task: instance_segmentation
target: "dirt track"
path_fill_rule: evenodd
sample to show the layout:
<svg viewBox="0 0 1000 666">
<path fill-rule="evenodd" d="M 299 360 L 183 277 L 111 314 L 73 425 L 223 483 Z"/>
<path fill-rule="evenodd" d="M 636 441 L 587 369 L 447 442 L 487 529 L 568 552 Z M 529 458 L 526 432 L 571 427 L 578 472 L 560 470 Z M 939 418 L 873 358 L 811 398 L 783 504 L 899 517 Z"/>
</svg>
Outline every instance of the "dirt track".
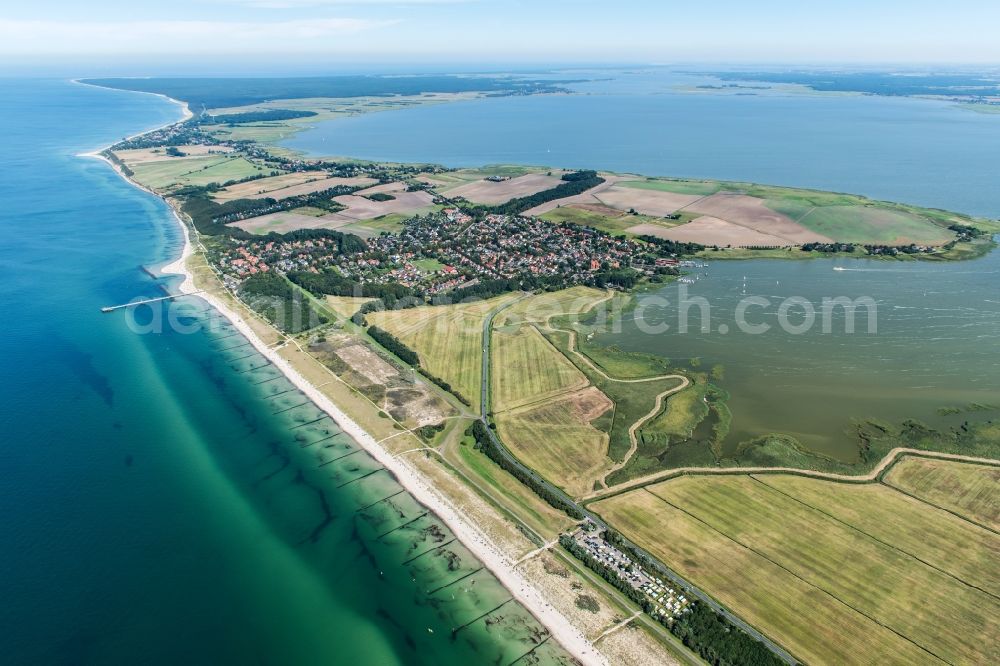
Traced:
<svg viewBox="0 0 1000 666">
<path fill-rule="evenodd" d="M 579 499 L 587 502 L 604 498 L 654 483 L 685 475 L 778 474 L 784 473 L 839 482 L 860 483 L 869 483 L 877 481 L 878 477 L 901 456 L 908 455 L 990 465 L 1000 466 L 999 460 L 900 447 L 891 450 L 869 473 L 862 475 L 849 475 L 786 467 L 739 467 L 717 468 L 687 467 L 667 470 L 635 479 L 605 491 L 595 491 Z"/>
</svg>

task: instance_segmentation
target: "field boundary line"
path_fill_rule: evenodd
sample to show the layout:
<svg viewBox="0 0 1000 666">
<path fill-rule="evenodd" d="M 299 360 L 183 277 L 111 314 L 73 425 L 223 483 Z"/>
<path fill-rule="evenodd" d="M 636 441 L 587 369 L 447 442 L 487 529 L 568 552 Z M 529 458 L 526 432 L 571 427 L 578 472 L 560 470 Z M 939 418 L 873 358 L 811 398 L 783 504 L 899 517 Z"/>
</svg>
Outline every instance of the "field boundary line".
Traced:
<svg viewBox="0 0 1000 666">
<path fill-rule="evenodd" d="M 607 476 L 618 471 L 628 464 L 634 456 L 638 448 L 637 432 L 644 425 L 663 411 L 664 399 L 690 386 L 692 381 L 685 375 L 673 373 L 650 377 L 628 379 L 612 377 L 578 349 L 578 331 L 554 327 L 550 321 L 557 314 L 550 314 L 544 321 L 543 325 L 547 330 L 567 333 L 567 349 L 579 358 L 585 365 L 608 381 L 620 383 L 645 383 L 670 379 L 680 379 L 680 384 L 665 390 L 656 396 L 651 411 L 630 425 L 628 431 L 630 447 L 621 461 L 613 462 L 612 466 L 598 481 L 607 490 Z M 603 298 L 594 301 L 582 314 L 589 312 L 599 305 L 612 299 L 614 295 L 609 289 Z M 562 353 L 542 332 L 536 323 L 531 324 L 556 351 Z M 608 456 L 610 460 L 610 432 L 608 442 L 609 449 Z M 617 404 L 611 400 L 616 409 Z"/>
<path fill-rule="evenodd" d="M 888 543 L 858 527 L 840 519 L 833 515 L 809 503 L 783 491 L 752 475 L 747 475 L 751 480 L 762 485 L 770 491 L 779 494 L 864 536 L 879 544 L 906 556 L 938 572 L 943 574 L 968 587 L 1000 601 L 1000 596 L 979 587 L 947 571 L 942 569 L 907 551 L 892 544 Z M 895 489 L 886 486 L 894 493 Z"/>
<path fill-rule="evenodd" d="M 914 495 L 907 491 L 883 479 L 882 484 L 903 495 L 934 508 L 945 512 L 960 520 L 981 528 L 995 534 L 1000 535 L 1000 531 L 979 522 L 950 509 L 941 506 L 924 498 Z"/>
<path fill-rule="evenodd" d="M 899 460 L 906 456 L 940 459 L 996 467 L 1000 467 L 1000 460 L 902 447 L 893 448 L 869 473 L 853 475 L 798 468 L 780 467 L 684 467 L 665 470 L 620 484 L 603 492 L 592 492 L 580 500 L 587 503 L 604 499 L 653 484 L 682 476 L 737 475 L 766 474 L 788 474 L 844 483 L 873 483 L 880 482 L 880 475 Z"/>
<path fill-rule="evenodd" d="M 852 611 L 891 632 L 941 662 L 947 664 L 951 663 L 875 618 L 857 608 L 825 589 L 811 582 L 754 548 L 743 543 L 710 524 L 706 521 L 658 495 L 647 488 L 642 489 L 665 504 L 677 510 L 733 543 L 745 549 L 784 571 L 796 579 L 836 601 Z"/>
</svg>

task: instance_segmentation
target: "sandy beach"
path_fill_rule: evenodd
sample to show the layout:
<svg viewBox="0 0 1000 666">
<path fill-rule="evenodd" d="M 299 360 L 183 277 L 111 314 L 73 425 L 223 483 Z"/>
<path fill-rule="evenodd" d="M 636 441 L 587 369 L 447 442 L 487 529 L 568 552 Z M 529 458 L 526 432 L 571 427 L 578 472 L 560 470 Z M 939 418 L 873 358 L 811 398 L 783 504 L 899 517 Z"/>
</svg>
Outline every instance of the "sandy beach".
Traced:
<svg viewBox="0 0 1000 666">
<path fill-rule="evenodd" d="M 454 505 L 401 459 L 394 456 L 301 375 L 276 351 L 268 347 L 239 315 L 217 298 L 201 291 L 196 297 L 204 300 L 234 325 L 251 344 L 319 407 L 335 420 L 338 426 L 362 446 L 381 464 L 393 473 L 404 488 L 448 525 L 460 541 L 479 559 L 522 605 L 534 615 L 566 650 L 583 664 L 608 664 L 607 660 L 575 626 L 549 603 L 538 589 L 514 568 L 514 564 L 477 526 L 464 519 Z M 182 255 L 160 269 L 163 274 L 180 275 L 183 279 L 177 289 L 187 295 L 200 291 L 194 277 L 185 264 L 194 251 L 190 230 L 178 211 L 171 206 L 172 213 L 184 236 Z M 119 167 L 100 153 L 107 147 L 80 156 L 100 159 L 109 165 L 128 183 L 154 196 L 158 194 L 127 177 Z M 192 116 L 186 104 L 170 99 L 184 109 L 184 120 Z M 172 122 L 134 135 L 141 135 L 176 123 Z"/>
</svg>

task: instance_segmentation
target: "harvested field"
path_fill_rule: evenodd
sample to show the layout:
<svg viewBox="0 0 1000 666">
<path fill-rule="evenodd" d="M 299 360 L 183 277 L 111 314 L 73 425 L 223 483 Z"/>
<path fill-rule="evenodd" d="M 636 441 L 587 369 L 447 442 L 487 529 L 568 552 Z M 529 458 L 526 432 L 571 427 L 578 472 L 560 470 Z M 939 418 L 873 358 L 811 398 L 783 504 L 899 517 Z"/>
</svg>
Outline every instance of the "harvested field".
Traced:
<svg viewBox="0 0 1000 666">
<path fill-rule="evenodd" d="M 908 457 L 895 464 L 884 479 L 885 483 L 908 494 L 996 531 L 1000 531 L 1000 468 L 974 464 L 914 457 Z"/>
<path fill-rule="evenodd" d="M 647 235 L 682 242 L 691 242 L 706 245 L 745 247 L 765 247 L 794 245 L 788 239 L 764 233 L 711 216 L 701 216 L 686 224 L 670 227 L 647 223 L 628 227 L 627 232 L 639 235 Z"/>
<path fill-rule="evenodd" d="M 431 373 L 450 383 L 454 389 L 470 402 L 479 398 L 482 364 L 482 327 L 488 312 L 517 297 L 511 294 L 484 301 L 444 306 L 430 306 L 391 311 L 375 312 L 367 315 L 368 322 L 390 332 L 419 354 L 422 365 Z"/>
<path fill-rule="evenodd" d="M 596 303 L 606 299 L 607 295 L 605 291 L 583 286 L 576 286 L 553 292 L 546 292 L 521 300 L 500 313 L 494 321 L 495 327 L 525 322 L 544 323 L 547 319 L 556 316 L 579 314 L 590 310 Z"/>
<path fill-rule="evenodd" d="M 994 596 L 1000 596 L 1000 537 L 991 532 L 881 484 L 849 485 L 795 476 L 757 475 L 756 480 L 876 539 L 908 553 L 928 564 L 957 578 L 974 584 Z"/>
<path fill-rule="evenodd" d="M 955 537 L 968 547 L 957 551 L 948 536 L 959 521 L 923 503 L 902 498 L 893 491 L 776 476 L 756 478 L 739 475 L 715 477 L 684 477 L 597 503 L 597 508 L 621 528 L 655 553 L 804 660 L 861 663 L 905 662 L 994 663 L 1000 654 L 992 638 L 1000 629 L 1000 599 L 981 588 L 983 577 L 975 573 L 977 563 L 997 568 L 1000 537 L 979 528 L 956 528 Z M 719 556 L 716 561 L 677 549 L 687 532 L 699 533 L 690 545 Z M 735 579 L 722 576 L 714 568 L 723 559 L 743 562 Z M 785 617 L 777 602 L 797 611 L 798 617 Z M 668 532 L 650 532 L 648 525 L 670 525 Z M 922 544 L 919 526 L 927 524 Z M 868 495 L 851 496 L 860 489 Z M 883 498 L 886 505 L 873 508 Z"/>
<path fill-rule="evenodd" d="M 601 204 L 576 204 L 569 207 L 596 214 L 601 216 L 619 218 L 625 215 L 623 211 Z"/>
<path fill-rule="evenodd" d="M 140 163 L 131 166 L 135 179 L 139 182 L 154 189 L 163 190 L 182 185 L 205 185 L 240 179 L 259 174 L 264 172 L 264 168 L 256 165 L 241 156 L 233 157 L 225 156 L 196 157 L 176 158 L 169 160 Z"/>
<path fill-rule="evenodd" d="M 653 189 L 642 189 L 623 187 L 616 185 L 594 195 L 605 206 L 621 211 L 626 211 L 633 209 L 640 213 L 658 217 L 664 217 L 703 198 L 700 194 L 683 194 Z"/>
<path fill-rule="evenodd" d="M 236 184 L 224 188 L 212 194 L 212 198 L 218 201 L 226 201 L 244 198 L 258 198 L 266 192 L 325 178 L 327 174 L 320 172 L 293 172 Z"/>
<path fill-rule="evenodd" d="M 603 205 L 601 201 L 597 198 L 598 194 L 610 188 L 623 177 L 602 173 L 601 175 L 606 181 L 580 194 L 543 203 L 522 213 L 525 216 L 540 216 L 559 207 L 578 204 Z"/>
<path fill-rule="evenodd" d="M 360 195 L 364 193 L 373 194 L 376 188 L 371 188 L 355 194 L 338 196 L 333 199 L 346 208 L 334 214 L 337 220 L 347 218 L 354 220 L 367 220 L 391 214 L 400 213 L 412 214 L 429 210 L 433 205 L 433 196 L 425 191 L 408 192 L 402 191 L 392 191 L 395 198 L 388 201 L 373 201 Z"/>
<path fill-rule="evenodd" d="M 590 505 L 617 529 L 669 566 L 731 609 L 750 624 L 787 649 L 798 659 L 808 663 L 855 664 L 896 664 L 903 666 L 919 663 L 944 664 L 915 645 L 828 595 L 760 554 L 737 543 L 699 520 L 664 502 L 645 490 L 638 490 Z"/>
<path fill-rule="evenodd" d="M 406 183 L 400 182 L 395 182 L 385 183 L 377 185 L 358 191 L 356 194 L 360 196 L 366 196 L 377 193 L 390 193 L 405 192 L 408 187 Z M 366 179 L 370 181 L 373 179 Z"/>
<path fill-rule="evenodd" d="M 636 218 L 619 211 L 596 204 L 572 204 L 555 208 L 541 216 L 543 220 L 557 224 L 565 222 L 596 228 L 615 235 L 620 234 L 629 227 L 636 224 Z"/>
<path fill-rule="evenodd" d="M 728 193 L 718 193 L 700 199 L 683 209 L 687 212 L 698 213 L 730 222 L 760 233 L 778 237 L 785 240 L 784 245 L 799 245 L 811 242 L 830 242 L 830 238 L 810 230 L 795 222 L 785 215 L 776 212 L 766 206 L 764 200 L 742 194 Z"/>
<path fill-rule="evenodd" d="M 496 415 L 497 430 L 504 444 L 521 460 L 573 496 L 580 496 L 593 490 L 594 484 L 613 464 L 607 456 L 608 436 L 589 423 L 612 407 L 611 401 L 594 386 L 538 404 L 530 405 Z"/>
<path fill-rule="evenodd" d="M 559 176 L 559 172 L 552 176 L 541 173 L 535 174 L 528 174 L 500 182 L 481 180 L 462 185 L 443 191 L 446 196 L 450 198 L 462 197 L 471 202 L 485 204 L 501 204 L 515 198 L 531 195 L 557 186 L 563 182 Z"/>
<path fill-rule="evenodd" d="M 212 195 L 214 199 L 221 202 L 244 198 L 250 199 L 271 198 L 278 200 L 289 197 L 316 192 L 340 186 L 359 186 L 374 182 L 372 178 L 362 177 L 345 178 L 341 177 L 327 177 L 326 173 L 308 172 L 298 172 L 232 185 Z"/>
<path fill-rule="evenodd" d="M 284 233 L 301 229 L 314 228 L 323 228 L 336 229 L 339 225 L 328 220 L 328 216 L 318 217 L 297 213 L 293 211 L 284 211 L 250 218 L 233 223 L 229 226 L 234 226 L 255 234 L 266 234 L 271 232 Z M 352 222 L 347 220 L 342 220 L 339 226 L 343 226 Z"/>
<path fill-rule="evenodd" d="M 137 163 L 167 161 L 173 161 L 187 157 L 196 157 L 214 155 L 220 155 L 232 152 L 234 149 L 228 146 L 193 144 L 177 147 L 183 154 L 182 158 L 168 155 L 165 148 L 150 148 L 115 151 L 115 155 L 129 166 Z"/>
<path fill-rule="evenodd" d="M 350 318 L 366 303 L 375 299 L 364 297 L 351 297 L 331 296 L 327 295 L 325 299 L 328 306 L 339 315 L 345 318 Z"/>
<path fill-rule="evenodd" d="M 492 409 L 497 412 L 540 401 L 558 394 L 585 387 L 589 382 L 585 376 L 532 326 L 524 324 L 512 331 L 504 329 L 494 330 L 492 337 Z"/>
</svg>

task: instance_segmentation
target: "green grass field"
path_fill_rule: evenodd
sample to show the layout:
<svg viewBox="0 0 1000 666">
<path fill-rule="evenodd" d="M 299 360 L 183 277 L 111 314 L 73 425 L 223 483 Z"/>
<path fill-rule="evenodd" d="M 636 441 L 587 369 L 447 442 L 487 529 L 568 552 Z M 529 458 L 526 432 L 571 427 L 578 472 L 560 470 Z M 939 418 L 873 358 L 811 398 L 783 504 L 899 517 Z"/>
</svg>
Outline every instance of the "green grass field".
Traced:
<svg viewBox="0 0 1000 666">
<path fill-rule="evenodd" d="M 623 187 L 669 192 L 679 194 L 702 195 L 706 196 L 718 192 L 721 188 L 720 183 L 711 181 L 691 181 L 677 180 L 648 179 L 642 180 L 620 181 L 617 185 Z"/>
<path fill-rule="evenodd" d="M 374 236 L 383 232 L 396 233 L 402 231 L 404 222 L 416 215 L 424 215 L 441 210 L 443 206 L 434 205 L 423 208 L 407 213 L 392 213 L 371 219 L 363 220 L 342 227 L 337 230 L 346 233 L 353 233 L 365 238 Z"/>
<path fill-rule="evenodd" d="M 867 244 L 897 244 L 912 243 L 934 245 L 942 244 L 954 238 L 954 234 L 948 230 L 930 222 L 926 219 L 906 212 L 874 206 L 842 205 L 811 207 L 803 211 L 800 205 L 778 200 L 766 200 L 768 207 L 787 215 L 809 229 L 839 241 Z"/>
<path fill-rule="evenodd" d="M 153 189 L 162 190 L 181 185 L 206 185 L 210 183 L 220 183 L 244 178 L 261 173 L 273 171 L 271 169 L 257 166 L 240 156 L 210 156 L 208 157 L 185 158 L 135 164 L 131 168 L 137 181 Z"/>
<path fill-rule="evenodd" d="M 513 293 L 485 301 L 445 306 L 431 306 L 392 311 L 371 313 L 366 316 L 369 322 L 395 335 L 419 355 L 423 366 L 430 372 L 448 382 L 466 399 L 475 404 L 480 394 L 482 349 L 482 331 L 483 323 L 489 311 L 517 297 Z"/>
<path fill-rule="evenodd" d="M 855 486 L 783 476 L 683 477 L 592 504 L 610 523 L 805 661 L 820 663 L 993 663 L 999 656 L 994 638 L 1000 628 L 1000 600 L 993 595 L 1000 566 L 1000 537 L 883 486 Z M 989 567 L 994 573 L 983 575 L 980 568 Z"/>
<path fill-rule="evenodd" d="M 637 224 L 635 217 L 623 214 L 615 216 L 604 215 L 588 210 L 567 206 L 560 206 L 542 215 L 541 219 L 555 224 L 570 223 L 595 228 L 613 234 L 622 234 L 628 228 Z"/>
<path fill-rule="evenodd" d="M 612 216 L 570 206 L 560 206 L 542 215 L 540 219 L 556 224 L 567 222 L 583 226 L 588 226 L 605 232 L 612 235 L 623 235 L 634 237 L 633 233 L 627 230 L 633 227 L 644 224 L 654 224 L 667 228 L 677 226 L 691 220 L 696 216 L 681 214 L 682 218 L 678 220 L 668 220 L 664 218 L 642 215 L 623 214 Z"/>
<path fill-rule="evenodd" d="M 1000 530 L 1000 468 L 996 467 L 914 457 L 907 457 L 896 464 L 883 479 L 885 483 L 919 499 L 969 519 L 996 531 Z"/>
<path fill-rule="evenodd" d="M 439 271 L 445 265 L 434 259 L 421 259 L 412 262 L 415 267 L 426 273 L 433 273 Z"/>
</svg>

